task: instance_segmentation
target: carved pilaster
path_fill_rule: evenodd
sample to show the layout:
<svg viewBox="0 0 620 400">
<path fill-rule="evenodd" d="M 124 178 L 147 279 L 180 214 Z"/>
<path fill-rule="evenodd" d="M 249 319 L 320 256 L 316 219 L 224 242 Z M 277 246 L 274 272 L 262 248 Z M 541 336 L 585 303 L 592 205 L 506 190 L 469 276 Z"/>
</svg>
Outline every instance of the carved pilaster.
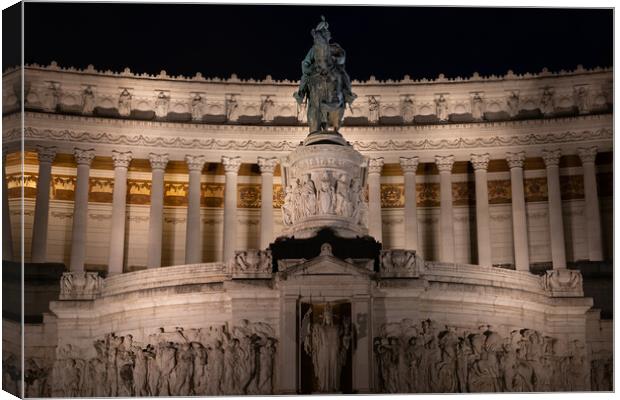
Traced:
<svg viewBox="0 0 620 400">
<path fill-rule="evenodd" d="M 454 162 L 454 155 L 442 156 L 437 155 L 436 157 L 435 155 L 435 162 L 440 173 L 441 172 L 451 172 Z"/>
<path fill-rule="evenodd" d="M 74 151 L 74 156 L 75 160 L 78 165 L 86 165 L 90 166 L 90 165 L 92 161 L 95 156 L 95 150 L 93 149 L 83 149 L 75 148 Z"/>
<path fill-rule="evenodd" d="M 474 169 L 475 170 L 484 169 L 482 170 L 487 170 L 489 161 L 491 156 L 487 153 L 483 154 L 471 154 L 471 162 Z"/>
<path fill-rule="evenodd" d="M 224 167 L 226 173 L 238 173 L 241 163 L 241 158 L 237 156 L 237 157 L 222 156 L 222 163 Z"/>
<path fill-rule="evenodd" d="M 416 157 L 400 157 L 400 162 L 401 168 L 404 173 L 411 172 L 415 173 L 419 164 L 419 159 L 416 155 Z"/>
<path fill-rule="evenodd" d="M 510 152 L 506 153 L 506 160 L 508 164 L 510 169 L 515 168 L 523 168 L 523 166 L 525 158 L 525 153 L 526 152 L 523 151 L 519 152 Z"/>
<path fill-rule="evenodd" d="M 160 154 L 150 153 L 149 155 L 149 159 L 152 171 L 153 170 L 157 169 L 161 170 L 165 170 L 166 167 L 169 160 L 169 156 L 166 152 L 166 154 Z"/>
<path fill-rule="evenodd" d="M 128 168 L 130 162 L 132 158 L 132 152 L 130 151 L 125 152 L 113 151 L 112 154 L 112 158 L 114 163 L 114 167 L 117 168 Z"/>
<path fill-rule="evenodd" d="M 368 160 L 368 171 L 369 173 L 380 174 L 384 164 L 384 160 L 383 156 L 378 158 L 372 158 Z"/>
<path fill-rule="evenodd" d="M 192 171 L 202 171 L 204 165 L 206 160 L 204 156 L 200 155 L 196 156 L 192 155 L 185 155 L 185 160 L 189 170 Z"/>
<path fill-rule="evenodd" d="M 598 151 L 597 146 L 593 146 L 589 147 L 583 148 L 578 148 L 577 151 L 582 163 L 583 164 L 590 163 L 594 163 Z"/>
<path fill-rule="evenodd" d="M 552 167 L 558 167 L 561 155 L 561 150 L 559 149 L 547 150 L 549 149 L 545 149 L 541 151 L 541 155 L 544 161 L 547 168 Z"/>
<path fill-rule="evenodd" d="M 270 158 L 258 157 L 258 163 L 261 173 L 268 173 L 273 174 L 276 167 L 278 163 L 278 159 L 274 157 L 275 158 Z"/>
<path fill-rule="evenodd" d="M 56 154 L 56 146 L 45 147 L 45 146 L 38 145 L 37 148 L 37 154 L 39 163 L 51 163 L 54 161 Z"/>
</svg>

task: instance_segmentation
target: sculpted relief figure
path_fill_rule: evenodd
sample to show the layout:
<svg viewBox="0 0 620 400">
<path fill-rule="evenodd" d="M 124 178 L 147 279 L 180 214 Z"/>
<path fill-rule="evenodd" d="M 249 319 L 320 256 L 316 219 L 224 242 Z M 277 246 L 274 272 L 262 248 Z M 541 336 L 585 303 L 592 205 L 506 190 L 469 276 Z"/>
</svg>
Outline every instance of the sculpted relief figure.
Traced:
<svg viewBox="0 0 620 400">
<path fill-rule="evenodd" d="M 352 218 L 355 221 L 360 225 L 367 226 L 367 215 L 368 207 L 364 199 L 364 195 L 362 189 L 360 180 L 357 178 L 353 178 L 351 184 L 351 190 Z"/>
<path fill-rule="evenodd" d="M 554 94 L 551 88 L 545 88 L 541 97 L 540 104 L 540 110 L 543 115 L 550 115 L 554 113 L 555 109 L 554 98 Z"/>
<path fill-rule="evenodd" d="M 475 93 L 473 97 L 472 98 L 472 118 L 476 120 L 482 120 L 484 116 L 484 102 L 482 98 L 479 93 Z"/>
<path fill-rule="evenodd" d="M 202 120 L 204 112 L 203 111 L 204 104 L 202 96 L 198 93 L 196 93 L 192 99 L 191 102 L 191 108 L 192 120 L 197 121 L 198 121 Z"/>
<path fill-rule="evenodd" d="M 164 118 L 167 116 L 169 108 L 170 99 L 164 91 L 160 91 L 155 102 L 155 114 L 157 118 Z"/>
<path fill-rule="evenodd" d="M 394 249 L 381 252 L 381 272 L 387 275 L 410 274 L 416 274 L 420 272 L 419 270 L 423 267 L 423 261 L 417 256 L 415 251 Z"/>
<path fill-rule="evenodd" d="M 414 106 L 414 102 L 413 101 L 409 95 L 408 95 L 403 98 L 401 105 L 401 113 L 403 120 L 403 122 L 408 123 L 409 123 L 413 122 L 415 114 Z"/>
<path fill-rule="evenodd" d="M 271 272 L 272 264 L 271 250 L 259 250 L 251 249 L 246 251 L 240 251 L 236 252 L 234 262 L 234 268 L 235 272 Z"/>
<path fill-rule="evenodd" d="M 574 89 L 574 94 L 575 104 L 578 110 L 579 114 L 586 114 L 589 112 L 588 89 L 584 86 L 580 86 Z"/>
<path fill-rule="evenodd" d="M 506 100 L 507 104 L 508 113 L 510 117 L 516 117 L 519 113 L 519 96 L 517 92 L 513 91 L 511 93 Z"/>
<path fill-rule="evenodd" d="M 318 208 L 319 214 L 334 214 L 335 208 L 335 192 L 331 177 L 328 171 L 324 171 L 320 178 L 320 184 L 318 194 Z"/>
<path fill-rule="evenodd" d="M 57 108 L 59 104 L 60 95 L 59 90 L 59 83 L 50 82 L 49 85 L 45 91 L 43 99 L 43 107 L 45 111 L 54 112 Z"/>
<path fill-rule="evenodd" d="M 235 121 L 238 119 L 239 113 L 239 105 L 235 95 L 231 95 L 227 97 L 226 102 L 226 116 L 228 121 Z"/>
<path fill-rule="evenodd" d="M 283 221 L 284 225 L 289 226 L 294 223 L 294 207 L 293 190 L 292 185 L 288 185 L 284 190 L 285 192 L 284 201 L 282 207 L 282 211 Z"/>
<path fill-rule="evenodd" d="M 436 115 L 439 121 L 448 121 L 449 116 L 447 100 L 445 98 L 443 94 L 441 94 L 438 99 L 435 100 L 436 106 Z"/>
<path fill-rule="evenodd" d="M 369 114 L 369 122 L 372 123 L 376 123 L 379 121 L 380 113 L 380 105 L 378 101 L 375 97 L 376 96 L 370 96 L 368 100 Z"/>
<path fill-rule="evenodd" d="M 357 96 L 352 92 L 350 79 L 344 68 L 346 56 L 344 49 L 336 43 L 330 43 L 331 37 L 326 20 L 322 16 L 322 21 L 311 32 L 314 41 L 313 45 L 302 62 L 302 75 L 298 91 L 293 94 L 299 105 L 307 98 L 307 118 L 309 125 L 310 133 L 327 131 L 330 126 L 337 132 L 342 123 L 346 104 L 351 104 Z"/>
<path fill-rule="evenodd" d="M 351 187 L 351 183 L 346 173 L 341 174 L 336 182 L 335 193 L 336 202 L 335 206 L 335 210 L 336 214 L 345 217 L 350 217 L 353 211 L 352 206 L 352 202 L 350 197 Z"/>
<path fill-rule="evenodd" d="M 124 116 L 125 117 L 130 115 L 131 113 L 131 106 L 132 96 L 129 92 L 128 89 L 124 88 L 119 97 L 118 104 L 118 111 L 120 116 Z"/>
<path fill-rule="evenodd" d="M 316 188 L 314 182 L 311 178 L 311 174 L 305 174 L 303 179 L 303 183 L 301 188 L 300 207 L 302 210 L 302 214 L 304 217 L 311 216 L 315 215 L 317 211 L 317 193 Z"/>
<path fill-rule="evenodd" d="M 320 323 L 312 323 L 312 308 L 310 308 L 306 314 L 302 323 L 302 327 L 306 327 L 306 330 L 302 332 L 302 338 L 304 351 L 311 356 L 314 372 L 317 379 L 318 392 L 323 393 L 334 393 L 340 391 L 340 377 L 342 368 L 346 360 L 346 353 L 347 349 L 343 345 L 343 337 L 347 334 L 341 326 L 333 321 L 333 317 L 331 303 L 326 303 Z"/>
<path fill-rule="evenodd" d="M 91 86 L 87 86 L 82 93 L 82 113 L 85 114 L 92 114 L 95 108 L 95 96 L 92 90 Z"/>
<path fill-rule="evenodd" d="M 274 115 L 275 105 L 273 101 L 270 96 L 266 96 L 263 101 L 261 105 L 261 109 L 262 119 L 265 122 L 272 122 L 274 118 Z"/>
</svg>

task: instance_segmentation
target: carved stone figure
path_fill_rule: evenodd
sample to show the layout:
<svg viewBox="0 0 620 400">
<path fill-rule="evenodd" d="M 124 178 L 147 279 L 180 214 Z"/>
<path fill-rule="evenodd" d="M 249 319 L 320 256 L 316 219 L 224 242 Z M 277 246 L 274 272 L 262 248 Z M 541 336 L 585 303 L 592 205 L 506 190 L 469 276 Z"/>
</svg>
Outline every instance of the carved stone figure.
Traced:
<svg viewBox="0 0 620 400">
<path fill-rule="evenodd" d="M 140 346 L 133 346 L 132 351 L 134 356 L 133 379 L 133 392 L 135 396 L 148 396 L 147 377 L 147 371 L 148 365 L 147 351 L 142 349 Z"/>
<path fill-rule="evenodd" d="M 207 395 L 219 395 L 223 393 L 224 387 L 221 386 L 224 373 L 224 352 L 222 348 L 222 344 L 218 339 L 212 344 L 207 347 L 208 354 L 207 375 L 209 384 L 207 388 Z"/>
<path fill-rule="evenodd" d="M 203 396 L 207 395 L 208 385 L 209 384 L 207 368 L 207 350 L 203 347 L 201 343 L 194 342 L 191 344 L 194 356 L 193 375 L 193 394 L 199 396 Z"/>
<path fill-rule="evenodd" d="M 51 82 L 48 87 L 45 91 L 43 99 L 43 107 L 45 111 L 54 112 L 56 111 L 59 104 L 60 95 L 59 90 L 58 83 Z"/>
<path fill-rule="evenodd" d="M 338 179 L 336 183 L 335 192 L 335 210 L 336 214 L 345 217 L 349 217 L 352 215 L 353 211 L 352 203 L 350 197 L 350 191 L 351 185 L 350 180 L 346 174 L 341 174 Z"/>
<path fill-rule="evenodd" d="M 298 178 L 293 181 L 292 187 L 293 189 L 293 216 L 294 221 L 300 221 L 304 216 L 304 211 L 301 205 L 302 193 L 302 185 L 301 180 Z"/>
<path fill-rule="evenodd" d="M 475 93 L 473 97 L 472 98 L 472 118 L 475 120 L 482 120 L 484 116 L 484 103 L 482 98 L 479 93 Z"/>
<path fill-rule="evenodd" d="M 519 113 L 519 97 L 518 93 L 513 91 L 508 97 L 506 101 L 507 105 L 508 113 L 510 117 L 516 117 Z"/>
<path fill-rule="evenodd" d="M 367 225 L 367 219 L 368 207 L 364 199 L 361 184 L 359 178 L 353 178 L 351 184 L 351 192 L 352 214 L 352 219 L 361 225 Z"/>
<path fill-rule="evenodd" d="M 262 120 L 265 122 L 269 122 L 273 121 L 274 117 L 274 113 L 275 105 L 273 101 L 270 96 L 266 96 L 263 101 L 261 105 Z"/>
<path fill-rule="evenodd" d="M 448 121 L 449 116 L 447 100 L 445 98 L 443 94 L 442 93 L 436 101 L 435 99 L 436 107 L 436 115 L 439 121 Z"/>
<path fill-rule="evenodd" d="M 94 110 L 95 106 L 95 97 L 93 92 L 91 86 L 87 86 L 82 93 L 82 113 L 85 114 L 92 114 Z"/>
<path fill-rule="evenodd" d="M 294 220 L 293 195 L 293 189 L 291 184 L 284 189 L 285 191 L 284 201 L 282 207 L 283 223 L 288 226 L 293 224 Z"/>
<path fill-rule="evenodd" d="M 180 343 L 177 351 L 176 352 L 176 364 L 170 375 L 170 386 L 171 394 L 178 396 L 189 396 L 192 382 L 193 380 L 193 353 L 189 343 Z"/>
<path fill-rule="evenodd" d="M 273 394 L 273 385 L 272 378 L 274 365 L 275 345 L 275 339 L 271 338 L 266 338 L 259 348 L 259 357 L 258 390 L 260 394 Z"/>
<path fill-rule="evenodd" d="M 131 114 L 132 104 L 131 105 L 132 100 L 132 96 L 126 88 L 124 88 L 119 97 L 118 104 L 118 111 L 120 116 L 126 117 Z"/>
<path fill-rule="evenodd" d="M 380 105 L 378 101 L 375 97 L 376 96 L 370 96 L 368 100 L 369 114 L 369 122 L 372 123 L 376 123 L 379 121 L 380 113 Z"/>
<path fill-rule="evenodd" d="M 310 174 L 306 174 L 303 179 L 303 183 L 301 188 L 300 207 L 302 210 L 302 215 L 306 217 L 315 215 L 317 211 L 317 195 L 316 188 Z"/>
<path fill-rule="evenodd" d="M 318 210 L 319 214 L 334 214 L 335 206 L 335 192 L 329 172 L 325 171 L 320 178 L 320 184 L 318 192 Z"/>
<path fill-rule="evenodd" d="M 149 395 L 153 396 L 157 396 L 159 393 L 158 389 L 160 376 L 161 373 L 159 367 L 158 360 L 156 359 L 156 355 L 155 348 L 149 344 L 146 350 L 145 355 L 147 358 L 147 380 Z"/>
<path fill-rule="evenodd" d="M 75 271 L 63 273 L 60 284 L 61 289 L 60 294 L 60 299 L 89 299 L 94 298 L 99 295 L 103 287 L 103 279 L 95 272 L 86 272 Z"/>
<path fill-rule="evenodd" d="M 155 114 L 157 118 L 164 118 L 167 116 L 169 108 L 170 99 L 164 91 L 160 91 L 155 102 Z"/>
<path fill-rule="evenodd" d="M 240 272 L 244 273 L 257 272 L 271 272 L 272 264 L 271 250 L 257 250 L 251 249 L 244 251 L 237 251 L 235 255 L 233 272 Z"/>
<path fill-rule="evenodd" d="M 580 86 L 577 88 L 575 88 L 574 92 L 575 104 L 578 110 L 579 114 L 588 114 L 589 110 L 588 89 L 584 86 Z"/>
<path fill-rule="evenodd" d="M 415 110 L 414 109 L 414 103 L 410 96 L 406 95 L 402 101 L 401 108 L 401 113 L 403 120 L 403 122 L 408 123 L 409 123 L 413 122 Z"/>
<path fill-rule="evenodd" d="M 158 363 L 158 368 L 160 372 L 160 379 L 158 385 L 158 396 L 168 396 L 172 395 L 171 390 L 171 374 L 176 366 L 176 349 L 172 342 L 161 341 L 158 346 L 156 356 Z"/>
<path fill-rule="evenodd" d="M 239 109 L 239 105 L 235 95 L 230 95 L 226 100 L 226 116 L 228 121 L 235 121 L 238 119 Z"/>
<path fill-rule="evenodd" d="M 551 88 L 545 88 L 542 95 L 540 102 L 540 110 L 543 115 L 550 115 L 554 113 L 555 109 L 554 98 L 554 94 Z"/>
<path fill-rule="evenodd" d="M 322 317 L 322 322 L 317 324 L 312 322 L 312 308 L 310 308 L 304 317 L 303 326 L 307 327 L 306 331 L 302 333 L 302 339 L 305 352 L 311 356 L 315 375 L 317 379 L 318 392 L 323 393 L 332 393 L 340 391 L 340 374 L 346 358 L 342 354 L 347 351 L 343 345 L 342 338 L 344 332 L 338 324 L 334 323 L 332 314 L 331 303 L 326 303 Z"/>
<path fill-rule="evenodd" d="M 27 397 L 37 397 L 50 396 L 47 393 L 47 370 L 38 362 L 32 358 L 28 358 L 25 360 L 24 373 L 25 392 Z"/>
<path fill-rule="evenodd" d="M 204 104 L 202 96 L 198 93 L 196 93 L 191 102 L 191 108 L 192 120 L 197 121 L 198 121 L 202 120 L 203 116 L 203 110 Z"/>
<path fill-rule="evenodd" d="M 331 35 L 324 17 L 322 17 L 322 21 L 311 32 L 315 43 L 302 62 L 302 75 L 299 88 L 294 95 L 299 105 L 307 98 L 307 117 L 311 133 L 325 131 L 331 126 L 337 132 L 342 123 L 346 103 L 351 104 L 357 96 L 351 90 L 350 79 L 344 68 L 346 56 L 344 49 L 336 43 L 330 43 Z"/>
</svg>

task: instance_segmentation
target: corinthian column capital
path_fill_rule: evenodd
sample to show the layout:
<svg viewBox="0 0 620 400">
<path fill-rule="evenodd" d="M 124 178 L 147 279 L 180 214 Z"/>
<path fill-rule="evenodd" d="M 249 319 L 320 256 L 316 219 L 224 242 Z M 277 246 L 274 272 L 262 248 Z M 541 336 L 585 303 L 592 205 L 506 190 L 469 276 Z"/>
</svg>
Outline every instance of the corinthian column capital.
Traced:
<svg viewBox="0 0 620 400">
<path fill-rule="evenodd" d="M 487 153 L 483 154 L 471 154 L 471 162 L 473 166 L 474 170 L 487 170 L 489 161 L 490 161 L 490 155 Z"/>
<path fill-rule="evenodd" d="M 435 155 L 435 162 L 440 173 L 441 172 L 451 172 L 454 162 L 454 155 L 442 156 L 437 155 L 436 157 Z"/>
<path fill-rule="evenodd" d="M 547 150 L 549 149 L 544 149 L 541 151 L 541 155 L 547 168 L 555 166 L 555 167 L 559 166 L 559 163 L 561 155 L 561 150 L 559 149 Z"/>
<path fill-rule="evenodd" d="M 166 152 L 166 154 L 160 154 L 150 153 L 149 155 L 149 159 L 152 171 L 153 170 L 158 169 L 165 170 L 166 167 L 169 160 L 169 156 Z"/>
<path fill-rule="evenodd" d="M 203 167 L 205 163 L 205 157 L 201 155 L 185 155 L 185 160 L 189 170 L 192 171 L 202 171 Z"/>
<path fill-rule="evenodd" d="M 241 163 L 241 158 L 237 156 L 237 157 L 222 156 L 222 163 L 224 167 L 226 173 L 238 173 Z"/>
<path fill-rule="evenodd" d="M 523 168 L 523 166 L 525 158 L 525 153 L 526 152 L 523 151 L 519 152 L 507 152 L 506 155 L 506 160 L 508 164 L 510 169 L 515 168 Z"/>
<path fill-rule="evenodd" d="M 39 145 L 37 147 L 37 154 L 39 163 L 51 163 L 54 161 L 56 154 L 56 146 L 51 146 L 47 147 Z"/>
<path fill-rule="evenodd" d="M 258 157 L 258 163 L 261 173 L 269 173 L 273 174 L 273 173 L 278 162 L 278 159 L 274 157 L 270 158 Z"/>
<path fill-rule="evenodd" d="M 410 172 L 415 173 L 417 169 L 419 162 L 419 158 L 416 156 L 412 157 L 400 157 L 399 161 L 400 161 L 401 168 L 404 173 L 406 173 Z"/>
<path fill-rule="evenodd" d="M 380 174 L 383 166 L 384 164 L 384 160 L 383 156 L 378 158 L 370 158 L 368 161 L 368 171 L 369 173 L 373 173 Z"/>
<path fill-rule="evenodd" d="M 597 153 L 597 146 L 593 146 L 589 147 L 583 148 L 578 148 L 577 151 L 582 163 L 583 164 L 590 163 L 594 163 Z"/>
<path fill-rule="evenodd" d="M 130 162 L 132 158 L 132 152 L 130 151 L 125 152 L 113 151 L 112 154 L 112 158 L 114 163 L 114 167 L 117 168 L 121 167 L 122 168 L 128 168 Z"/>
<path fill-rule="evenodd" d="M 75 148 L 74 151 L 74 157 L 78 165 L 86 165 L 90 166 L 90 165 L 92 161 L 95 156 L 95 150 L 93 149 L 85 149 Z"/>
</svg>

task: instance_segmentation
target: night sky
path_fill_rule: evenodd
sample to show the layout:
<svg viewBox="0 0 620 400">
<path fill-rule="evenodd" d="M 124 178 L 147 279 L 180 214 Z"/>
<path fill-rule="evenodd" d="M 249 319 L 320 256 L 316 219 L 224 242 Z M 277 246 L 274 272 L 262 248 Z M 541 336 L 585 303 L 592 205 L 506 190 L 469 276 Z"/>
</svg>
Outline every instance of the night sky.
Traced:
<svg viewBox="0 0 620 400">
<path fill-rule="evenodd" d="M 509 68 L 517 72 L 539 72 L 544 66 L 551 70 L 574 69 L 578 63 L 588 67 L 613 65 L 613 10 L 574 9 L 440 8 L 357 6 L 294 6 L 99 4 L 25 3 L 25 59 L 27 63 L 47 64 L 54 59 L 61 65 L 83 68 L 90 64 L 99 69 L 121 70 L 126 66 L 135 72 L 157 73 L 163 68 L 171 75 L 193 76 L 198 71 L 209 77 L 228 77 L 234 72 L 241 78 L 264 78 L 268 73 L 276 79 L 299 79 L 300 62 L 313 42 L 309 32 L 319 21 L 322 14 L 327 17 L 334 42 L 340 43 L 347 52 L 347 70 L 353 79 L 367 79 L 371 74 L 380 79 L 401 79 L 406 73 L 413 78 L 433 78 L 442 73 L 449 77 L 470 75 L 477 70 L 481 75 L 504 74 Z M 12 62 L 4 59 L 5 67 Z"/>
</svg>

